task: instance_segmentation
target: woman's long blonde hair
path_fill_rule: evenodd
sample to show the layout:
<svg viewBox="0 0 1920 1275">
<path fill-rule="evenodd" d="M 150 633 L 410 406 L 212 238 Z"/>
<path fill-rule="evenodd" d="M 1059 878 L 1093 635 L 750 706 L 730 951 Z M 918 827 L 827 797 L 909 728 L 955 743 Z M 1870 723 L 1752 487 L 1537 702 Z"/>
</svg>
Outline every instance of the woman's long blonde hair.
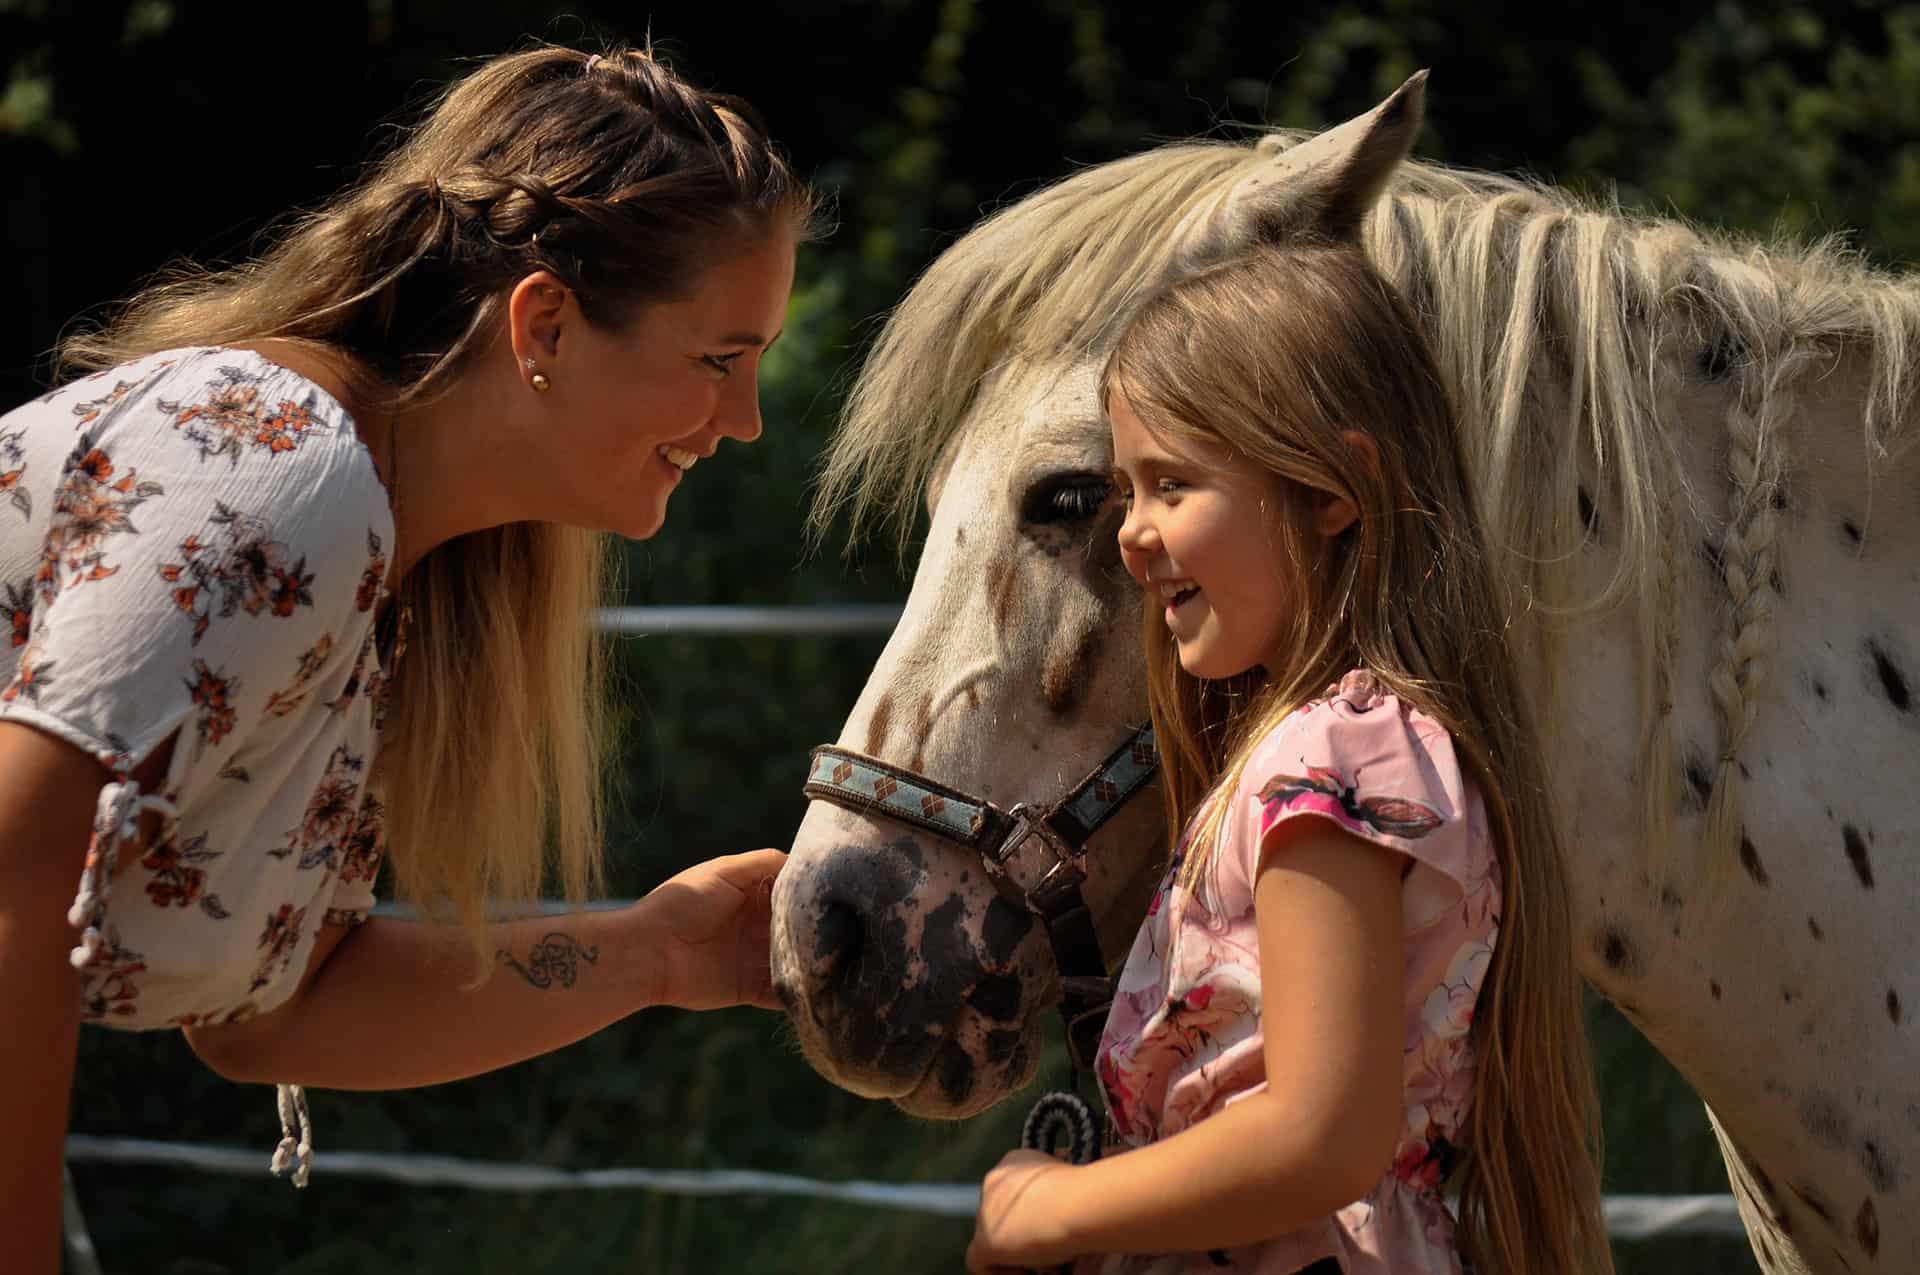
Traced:
<svg viewBox="0 0 1920 1275">
<path fill-rule="evenodd" d="M 1487 810 L 1504 888 L 1497 946 L 1473 1025 L 1478 1067 L 1460 1190 L 1461 1247 L 1482 1275 L 1611 1270 L 1599 1196 L 1597 1104 L 1572 945 L 1569 894 L 1551 786 L 1482 535 L 1444 381 L 1411 310 L 1356 247 L 1312 242 L 1257 250 L 1184 278 L 1147 303 L 1121 333 L 1101 378 L 1102 401 L 1120 392 L 1146 425 L 1169 442 L 1223 445 L 1276 477 L 1276 528 L 1299 570 L 1273 584 L 1290 617 L 1280 658 L 1236 678 L 1208 681 L 1186 675 L 1156 610 L 1149 608 L 1145 632 L 1150 710 L 1159 745 L 1170 827 L 1180 830 L 1199 815 L 1180 876 L 1196 884 L 1216 843 L 1222 805 L 1207 794 L 1238 779 L 1253 743 L 1354 667 L 1447 727 Z M 1315 535 L 1310 521 L 1317 493 L 1351 501 L 1359 520 L 1332 540 Z M 1359 429 L 1377 445 L 1378 465 L 1367 464 L 1341 437 Z"/>
<path fill-rule="evenodd" d="M 510 287 L 532 271 L 549 270 L 572 289 L 588 322 L 618 327 L 649 303 L 685 296 L 706 266 L 738 245 L 781 230 L 809 236 L 815 202 L 743 100 L 693 89 L 645 49 L 617 47 L 596 55 L 547 45 L 493 59 L 448 88 L 421 124 L 349 189 L 289 225 L 262 257 L 227 269 L 180 267 L 134 297 L 106 325 L 66 338 L 58 353 L 64 375 L 96 370 L 166 348 L 283 339 L 348 357 L 356 407 L 390 414 L 443 393 L 497 333 Z M 602 652 L 588 622 L 607 585 L 606 537 L 561 525 L 516 523 L 459 537 L 428 552 L 397 587 L 395 602 L 414 611 L 408 651 L 397 670 L 379 762 L 400 893 L 460 917 L 483 957 L 488 909 L 537 896 L 550 860 L 570 897 L 582 897 L 601 880 L 606 703 Z"/>
</svg>

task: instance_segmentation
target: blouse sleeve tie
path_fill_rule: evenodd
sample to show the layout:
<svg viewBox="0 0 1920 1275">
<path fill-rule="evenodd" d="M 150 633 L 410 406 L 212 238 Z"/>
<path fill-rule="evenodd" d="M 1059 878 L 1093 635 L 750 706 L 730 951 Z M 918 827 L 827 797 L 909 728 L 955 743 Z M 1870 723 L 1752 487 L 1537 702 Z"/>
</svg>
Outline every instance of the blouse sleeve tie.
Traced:
<svg viewBox="0 0 1920 1275">
<path fill-rule="evenodd" d="M 139 815 L 150 810 L 170 819 L 179 817 L 176 806 L 168 798 L 143 795 L 137 780 L 118 778 L 100 788 L 89 844 L 74 902 L 69 909 L 68 922 L 82 931 L 79 942 L 68 954 L 71 966 L 83 970 L 110 949 L 100 927 L 104 919 L 121 845 L 138 839 Z"/>
</svg>

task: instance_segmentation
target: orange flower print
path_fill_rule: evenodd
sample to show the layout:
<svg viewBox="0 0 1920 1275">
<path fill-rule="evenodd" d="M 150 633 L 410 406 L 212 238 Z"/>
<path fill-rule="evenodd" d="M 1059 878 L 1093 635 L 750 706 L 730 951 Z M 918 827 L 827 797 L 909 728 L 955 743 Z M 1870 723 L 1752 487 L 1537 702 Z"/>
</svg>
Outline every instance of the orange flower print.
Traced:
<svg viewBox="0 0 1920 1275">
<path fill-rule="evenodd" d="M 320 783 L 315 790 L 299 827 L 288 831 L 286 845 L 266 851 L 270 857 L 283 858 L 298 852 L 298 869 L 322 867 L 332 870 L 339 869 L 342 850 L 355 830 L 364 760 L 342 746 L 334 749 Z"/>
<path fill-rule="evenodd" d="M 4 602 L 11 624 L 11 647 L 16 649 L 27 644 L 31 632 L 32 610 L 32 585 L 30 581 L 22 586 L 4 585 Z"/>
<path fill-rule="evenodd" d="M 225 619 L 240 611 L 256 616 L 264 612 L 283 618 L 293 615 L 300 606 L 313 606 L 313 573 L 307 571 L 305 555 L 291 562 L 288 546 L 271 538 L 272 530 L 263 520 L 241 514 L 217 500 L 211 522 L 217 531 L 212 542 L 191 534 L 178 546 L 182 562 L 162 564 L 157 570 L 164 581 L 181 586 L 170 593 L 176 608 L 194 620 L 193 641 L 197 645 L 216 616 Z"/>
<path fill-rule="evenodd" d="M 21 441 L 26 431 L 22 429 L 0 434 L 0 492 L 5 492 L 10 503 L 24 517 L 30 518 L 32 511 L 31 493 L 20 485 L 26 470 L 26 456 Z"/>
<path fill-rule="evenodd" d="M 249 991 L 256 991 L 272 982 L 276 974 L 274 966 L 279 964 L 282 973 L 290 962 L 299 938 L 306 908 L 295 909 L 287 902 L 268 915 L 258 945 L 263 954 L 250 984 Z"/>
<path fill-rule="evenodd" d="M 222 380 L 207 387 L 205 400 L 188 404 L 159 400 L 160 409 L 173 415 L 173 426 L 197 447 L 203 460 L 225 455 L 236 466 L 241 455 L 250 450 L 277 454 L 294 452 L 307 435 L 322 424 L 309 405 L 285 399 L 271 405 L 260 402 L 259 383 L 261 377 L 231 366 L 219 369 Z"/>
<path fill-rule="evenodd" d="M 193 664 L 194 679 L 186 683 L 199 713 L 197 729 L 201 743 L 206 746 L 216 746 L 234 729 L 237 713 L 231 704 L 231 697 L 238 688 L 238 680 L 217 674 L 202 660 L 196 659 Z"/>
<path fill-rule="evenodd" d="M 332 651 L 334 643 L 332 634 L 324 634 L 314 646 L 301 655 L 293 683 L 286 688 L 274 691 L 270 696 L 264 711 L 269 717 L 283 717 L 297 710 L 307 699 L 310 689 L 309 683 L 321 671 Z"/>
<path fill-rule="evenodd" d="M 22 699 L 30 703 L 38 704 L 40 692 L 48 687 L 54 680 L 52 673 L 57 661 L 39 659 L 39 648 L 30 643 L 22 654 L 12 680 L 0 694 L 0 701 L 11 702 Z"/>
<path fill-rule="evenodd" d="M 120 568 L 106 564 L 105 544 L 112 536 L 138 532 L 131 519 L 132 511 L 147 499 L 165 492 L 158 483 L 140 481 L 132 469 L 121 475 L 107 453 L 93 446 L 91 437 L 83 434 L 63 467 L 62 479 L 54 495 L 54 508 L 35 579 L 38 592 L 48 602 L 63 589 L 111 577 Z"/>
<path fill-rule="evenodd" d="M 137 1012 L 138 978 L 146 969 L 143 955 L 122 945 L 116 930 L 110 924 L 105 930 L 103 947 L 82 968 L 82 1015 L 85 1020 L 98 1021 L 111 1016 L 129 1016 Z"/>
<path fill-rule="evenodd" d="M 141 376 L 132 381 L 117 381 L 112 390 L 98 398 L 77 403 L 73 407 L 73 413 L 78 418 L 77 427 L 84 428 L 94 423 L 106 410 L 123 401 L 131 391 L 155 374 L 173 364 L 174 360 L 166 360 L 157 364 Z M 88 384 L 99 380 L 106 374 L 96 373 L 81 384 Z"/>
<path fill-rule="evenodd" d="M 353 828 L 344 845 L 338 876 L 342 882 L 374 881 L 385 854 L 384 821 L 384 806 L 370 793 L 365 796 Z"/>
<path fill-rule="evenodd" d="M 356 609 L 362 612 L 369 611 L 378 601 L 383 588 L 388 563 L 383 551 L 382 542 L 376 533 L 370 529 L 367 536 L 369 555 L 369 561 L 363 572 L 362 580 L 356 593 Z"/>
<path fill-rule="evenodd" d="M 230 915 L 216 894 L 205 892 L 206 872 L 201 865 L 219 857 L 220 852 L 206 849 L 206 834 L 199 834 L 181 843 L 172 835 L 167 836 L 149 850 L 139 863 L 152 875 L 144 888 L 154 906 L 161 908 L 199 906 L 200 910 L 215 920 L 226 920 Z"/>
</svg>

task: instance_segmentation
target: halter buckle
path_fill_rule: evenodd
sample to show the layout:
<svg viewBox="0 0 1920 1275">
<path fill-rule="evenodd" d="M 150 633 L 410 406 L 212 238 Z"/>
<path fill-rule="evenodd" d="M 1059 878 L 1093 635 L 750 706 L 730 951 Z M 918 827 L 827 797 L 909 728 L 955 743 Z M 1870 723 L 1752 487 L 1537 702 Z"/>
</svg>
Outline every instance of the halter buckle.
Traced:
<svg viewBox="0 0 1920 1275">
<path fill-rule="evenodd" d="M 1009 829 L 999 845 L 984 856 L 986 864 L 997 883 L 1011 890 L 1017 899 L 1031 911 L 1046 915 L 1050 905 L 1064 893 L 1075 889 L 1087 879 L 1078 854 L 1048 823 L 1044 812 L 1027 803 L 1018 803 L 1008 811 Z M 1016 879 L 1008 864 L 1024 851 L 1029 841 L 1038 839 L 1053 860 L 1036 873 L 1026 874 L 1028 881 Z"/>
</svg>

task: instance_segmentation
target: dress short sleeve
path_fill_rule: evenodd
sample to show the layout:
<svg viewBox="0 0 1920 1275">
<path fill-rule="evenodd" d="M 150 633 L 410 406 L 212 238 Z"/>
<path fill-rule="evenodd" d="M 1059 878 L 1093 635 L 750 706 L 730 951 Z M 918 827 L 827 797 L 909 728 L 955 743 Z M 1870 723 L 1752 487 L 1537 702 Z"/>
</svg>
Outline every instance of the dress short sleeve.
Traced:
<svg viewBox="0 0 1920 1275">
<path fill-rule="evenodd" d="M 355 608 L 367 552 L 358 537 L 342 536 L 335 511 L 338 473 L 355 464 L 350 434 L 329 448 L 318 435 L 351 429 L 302 403 L 248 403 L 251 434 L 242 442 L 221 425 L 240 395 L 260 390 L 235 368 L 209 392 L 190 368 L 164 363 L 132 366 L 109 408 L 65 423 L 24 418 L 19 435 L 0 436 L 21 450 L 32 496 L 45 502 L 36 552 L 0 582 L 12 615 L 17 661 L 12 680 L 0 693 L 0 717 L 27 722 L 89 752 L 111 771 L 126 772 L 179 730 L 181 751 L 217 750 L 235 729 L 241 692 L 266 692 L 292 658 L 313 647 L 317 635 L 338 630 Z M 176 752 L 175 776 L 189 763 Z"/>
<path fill-rule="evenodd" d="M 1233 866 L 1252 883 L 1269 833 L 1284 822 L 1302 817 L 1326 820 L 1355 836 L 1407 856 L 1411 860 L 1402 897 L 1407 931 L 1424 929 L 1466 899 L 1482 894 L 1491 863 L 1479 796 L 1461 770 L 1450 733 L 1435 720 L 1389 693 L 1366 671 L 1354 671 L 1319 699 L 1290 715 L 1254 749 L 1235 793 L 1232 844 L 1239 862 Z"/>
</svg>

